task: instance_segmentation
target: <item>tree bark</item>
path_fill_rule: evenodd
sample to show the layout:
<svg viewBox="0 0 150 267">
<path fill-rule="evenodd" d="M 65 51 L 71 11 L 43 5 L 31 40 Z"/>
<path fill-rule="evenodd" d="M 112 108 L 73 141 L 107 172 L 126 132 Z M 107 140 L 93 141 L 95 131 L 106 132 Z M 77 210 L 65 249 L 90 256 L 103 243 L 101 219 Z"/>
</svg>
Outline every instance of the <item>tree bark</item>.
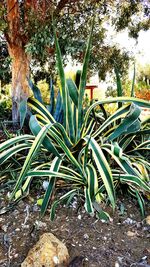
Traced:
<svg viewBox="0 0 150 267">
<path fill-rule="evenodd" d="M 8 50 L 11 58 L 12 58 L 12 91 L 11 89 L 12 95 L 12 118 L 13 122 L 15 122 L 19 120 L 19 110 L 18 112 L 19 105 L 21 101 L 27 99 L 29 95 L 29 89 L 27 79 L 27 77 L 29 77 L 30 68 L 29 67 L 29 57 L 25 52 L 25 47 L 27 40 L 25 34 L 24 34 L 20 16 L 19 1 L 13 0 L 7 0 L 7 15 L 8 29 L 6 33 L 5 34 L 8 46 Z"/>
<path fill-rule="evenodd" d="M 13 122 L 14 122 L 18 121 L 19 117 L 19 111 L 18 113 L 19 107 L 19 105 L 21 101 L 27 99 L 29 95 L 29 88 L 27 78 L 29 78 L 30 70 L 29 63 L 30 63 L 28 55 L 25 52 L 24 47 L 22 47 L 16 44 L 15 45 L 11 44 L 9 44 L 8 47 L 9 53 L 12 59 L 12 96 L 11 94 L 12 100 L 12 118 Z"/>
</svg>

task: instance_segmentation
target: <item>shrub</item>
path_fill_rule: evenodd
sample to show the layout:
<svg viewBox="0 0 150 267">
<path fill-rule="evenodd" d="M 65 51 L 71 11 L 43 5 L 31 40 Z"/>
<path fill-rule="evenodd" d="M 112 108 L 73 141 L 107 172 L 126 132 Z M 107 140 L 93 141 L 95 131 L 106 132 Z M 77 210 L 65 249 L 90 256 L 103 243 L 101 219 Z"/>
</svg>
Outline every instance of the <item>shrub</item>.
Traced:
<svg viewBox="0 0 150 267">
<path fill-rule="evenodd" d="M 59 123 L 40 101 L 33 98 L 28 99 L 28 104 L 34 112 L 30 119 L 29 125 L 33 135 L 29 135 L 19 136 L 2 143 L 0 147 L 1 151 L 0 161 L 1 165 L 15 154 L 23 150 L 28 150 L 22 168 L 11 196 L 11 199 L 17 199 L 28 193 L 31 182 L 34 177 L 47 177 L 49 184 L 44 197 L 41 208 L 41 215 L 44 215 L 53 193 L 58 181 L 62 181 L 62 185 L 67 186 L 67 192 L 59 198 L 56 194 L 56 197 L 51 204 L 50 218 L 54 220 L 55 211 L 58 204 L 63 201 L 69 203 L 75 194 L 79 195 L 84 199 L 85 207 L 88 213 L 92 214 L 96 213 L 98 217 L 110 218 L 108 214 L 102 211 L 100 202 L 108 200 L 114 210 L 116 203 L 116 189 L 125 183 L 128 189 L 138 200 L 143 216 L 144 214 L 144 200 L 142 196 L 150 193 L 149 178 L 150 165 L 148 160 L 142 155 L 143 150 L 149 152 L 150 141 L 142 139 L 145 134 L 150 134 L 150 128 L 146 129 L 146 121 L 141 123 L 139 118 L 141 111 L 141 107 L 150 108 L 149 102 L 135 98 L 119 97 L 98 101 L 92 104 L 84 114 L 83 102 L 90 51 L 92 35 L 92 29 L 89 39 L 86 51 L 79 85 L 79 89 L 71 79 L 66 80 L 62 63 L 61 54 L 56 34 L 54 29 L 57 64 L 58 71 L 60 79 L 60 92 L 62 101 L 63 113 L 63 124 Z M 118 108 L 113 114 L 107 117 L 103 104 L 117 103 Z M 121 82 L 117 71 L 116 70 L 118 95 L 121 95 Z"/>
</svg>

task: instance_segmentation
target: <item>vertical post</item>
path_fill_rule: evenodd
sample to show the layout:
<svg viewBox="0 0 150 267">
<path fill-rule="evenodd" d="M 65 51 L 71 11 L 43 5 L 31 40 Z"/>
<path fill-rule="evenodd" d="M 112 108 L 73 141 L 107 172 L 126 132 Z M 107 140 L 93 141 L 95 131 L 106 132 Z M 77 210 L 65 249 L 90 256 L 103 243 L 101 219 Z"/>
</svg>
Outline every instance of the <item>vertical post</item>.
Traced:
<svg viewBox="0 0 150 267">
<path fill-rule="evenodd" d="M 92 87 L 89 89 L 91 90 L 90 95 L 91 100 L 90 98 L 91 101 L 93 98 L 93 92 L 94 88 Z"/>
</svg>

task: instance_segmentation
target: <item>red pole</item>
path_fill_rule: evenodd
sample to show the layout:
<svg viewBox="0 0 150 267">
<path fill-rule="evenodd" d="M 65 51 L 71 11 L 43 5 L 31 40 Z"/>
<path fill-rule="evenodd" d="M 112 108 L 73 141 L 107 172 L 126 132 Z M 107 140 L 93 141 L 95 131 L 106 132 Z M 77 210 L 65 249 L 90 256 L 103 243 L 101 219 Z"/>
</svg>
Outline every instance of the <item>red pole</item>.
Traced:
<svg viewBox="0 0 150 267">
<path fill-rule="evenodd" d="M 93 92 L 94 88 L 91 88 L 90 97 L 91 99 L 90 100 L 94 99 L 93 98 Z"/>
</svg>

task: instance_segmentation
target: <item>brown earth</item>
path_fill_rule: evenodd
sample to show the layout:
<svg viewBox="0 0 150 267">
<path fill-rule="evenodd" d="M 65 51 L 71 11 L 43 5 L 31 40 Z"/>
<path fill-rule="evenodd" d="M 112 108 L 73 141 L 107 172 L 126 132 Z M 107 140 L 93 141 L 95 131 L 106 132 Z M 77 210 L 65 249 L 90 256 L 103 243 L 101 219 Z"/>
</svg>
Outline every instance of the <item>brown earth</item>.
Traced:
<svg viewBox="0 0 150 267">
<path fill-rule="evenodd" d="M 69 251 L 70 257 L 70 267 L 79 267 L 83 266 L 92 267 L 124 267 L 129 266 L 133 267 L 137 266 L 150 267 L 150 225 L 146 224 L 146 221 L 141 219 L 139 209 L 135 201 L 129 198 L 124 199 L 123 196 L 117 204 L 117 209 L 113 215 L 111 209 L 107 207 L 106 209 L 110 214 L 112 218 L 112 222 L 102 222 L 94 217 L 90 217 L 84 210 L 84 208 L 79 208 L 75 199 L 73 205 L 74 206 L 68 208 L 60 206 L 58 207 L 56 219 L 52 223 L 49 219 L 49 215 L 48 211 L 42 219 L 40 217 L 39 208 L 36 203 L 37 197 L 36 195 L 33 199 L 29 198 L 23 199 L 9 211 L 1 215 L 0 220 L 0 267 L 19 267 L 21 263 L 25 258 L 29 250 L 37 241 L 42 233 L 48 232 L 52 233 L 58 238 L 65 243 Z M 1 189 L 0 193 L 1 205 L 0 203 L 1 209 L 6 203 L 6 189 Z M 150 215 L 150 208 L 147 203 L 146 211 L 147 215 Z"/>
</svg>

